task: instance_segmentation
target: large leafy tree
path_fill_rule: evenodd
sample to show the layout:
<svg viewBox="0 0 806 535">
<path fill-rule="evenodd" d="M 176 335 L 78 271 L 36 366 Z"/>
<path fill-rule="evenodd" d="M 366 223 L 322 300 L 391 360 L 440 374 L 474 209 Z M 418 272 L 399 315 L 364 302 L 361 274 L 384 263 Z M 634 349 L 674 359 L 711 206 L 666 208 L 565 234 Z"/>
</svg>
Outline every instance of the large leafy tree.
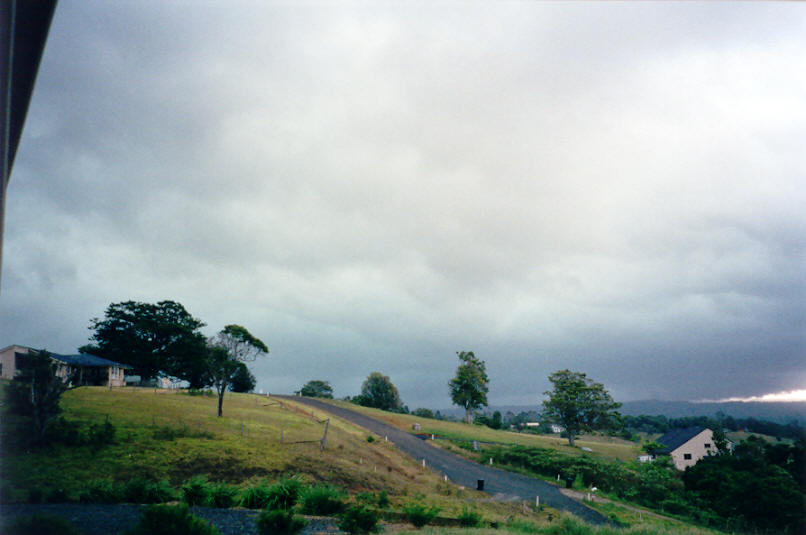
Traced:
<svg viewBox="0 0 806 535">
<path fill-rule="evenodd" d="M 60 413 L 59 401 L 63 393 L 70 388 L 71 383 L 76 377 L 59 377 L 56 372 L 58 366 L 51 358 L 51 354 L 44 350 L 37 353 L 32 353 L 27 357 L 27 361 L 10 383 L 8 393 L 8 402 L 12 411 L 19 414 L 30 417 L 33 429 L 32 437 L 35 443 L 40 443 L 44 440 L 49 427 Z"/>
<path fill-rule="evenodd" d="M 460 362 L 455 376 L 449 383 L 451 398 L 454 404 L 461 406 L 465 409 L 465 423 L 472 423 L 472 412 L 487 405 L 487 397 L 489 380 L 486 371 L 485 362 L 477 358 L 473 352 L 456 352 Z"/>
<path fill-rule="evenodd" d="M 253 391 L 256 385 L 256 379 L 250 371 L 245 363 L 241 362 L 238 362 L 229 387 L 232 392 L 245 393 Z"/>
<path fill-rule="evenodd" d="M 330 382 L 319 380 L 311 380 L 302 387 L 299 392 L 301 396 L 322 398 L 333 399 L 333 389 L 329 383 Z"/>
<path fill-rule="evenodd" d="M 582 433 L 598 429 L 607 429 L 616 426 L 620 420 L 620 416 L 616 410 L 622 405 L 614 401 L 602 384 L 594 382 L 583 373 L 566 370 L 559 370 L 548 377 L 554 386 L 552 390 L 543 393 L 549 397 L 543 404 L 543 411 L 544 417 L 565 427 L 570 446 L 574 446 L 575 437 Z"/>
<path fill-rule="evenodd" d="M 389 411 L 397 411 L 401 410 L 402 406 L 398 391 L 391 381 L 389 377 L 385 376 L 378 372 L 372 372 L 367 378 L 362 385 L 361 395 L 356 400 L 360 405 L 377 408 Z"/>
<path fill-rule="evenodd" d="M 269 350 L 265 343 L 253 335 L 244 327 L 237 325 L 227 325 L 217 335 L 209 340 L 208 363 L 208 371 L 212 383 L 218 394 L 218 417 L 223 416 L 223 402 L 224 394 L 232 384 L 244 363 L 253 361 L 260 356 L 268 354 Z"/>
<path fill-rule="evenodd" d="M 189 381 L 193 387 L 204 386 L 200 383 L 205 367 L 205 338 L 199 331 L 205 324 L 194 317 L 178 302 L 167 300 L 154 304 L 131 301 L 109 304 L 102 319 L 95 318 L 90 321 L 91 339 L 93 344 L 82 346 L 79 350 L 133 366 L 134 372 L 146 380 L 162 375 L 168 375 Z"/>
</svg>

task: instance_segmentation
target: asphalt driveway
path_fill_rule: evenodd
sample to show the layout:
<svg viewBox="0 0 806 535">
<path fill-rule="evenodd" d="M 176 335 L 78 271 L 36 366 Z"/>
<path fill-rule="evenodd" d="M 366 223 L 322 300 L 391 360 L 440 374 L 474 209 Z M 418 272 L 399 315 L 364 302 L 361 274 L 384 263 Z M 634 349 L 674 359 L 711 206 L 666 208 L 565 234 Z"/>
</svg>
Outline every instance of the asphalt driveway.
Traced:
<svg viewBox="0 0 806 535">
<path fill-rule="evenodd" d="M 484 480 L 484 491 L 502 499 L 518 499 L 533 502 L 539 495 L 540 503 L 558 509 L 567 511 L 590 523 L 599 524 L 611 523 L 605 516 L 562 494 L 558 488 L 545 482 L 519 474 L 476 463 L 432 445 L 410 434 L 362 413 L 330 404 L 317 399 L 293 396 L 275 396 L 311 406 L 330 413 L 379 435 L 388 437 L 400 450 L 419 461 L 425 459 L 427 466 L 438 473 L 448 475 L 449 481 L 475 489 L 479 480 Z"/>
</svg>

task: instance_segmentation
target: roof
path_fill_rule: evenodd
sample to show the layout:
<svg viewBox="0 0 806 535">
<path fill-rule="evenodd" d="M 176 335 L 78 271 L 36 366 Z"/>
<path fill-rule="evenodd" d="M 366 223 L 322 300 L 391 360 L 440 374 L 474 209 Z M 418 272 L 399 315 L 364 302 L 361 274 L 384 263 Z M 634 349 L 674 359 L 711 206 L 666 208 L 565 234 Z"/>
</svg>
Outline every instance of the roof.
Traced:
<svg viewBox="0 0 806 535">
<path fill-rule="evenodd" d="M 74 366 L 91 367 L 102 367 L 115 366 L 128 369 L 133 368 L 130 366 L 89 354 L 65 355 L 55 354 L 51 354 L 51 358 Z"/>
<path fill-rule="evenodd" d="M 675 450 L 687 442 L 707 429 L 707 428 L 700 426 L 695 426 L 693 427 L 674 429 L 669 431 L 657 439 L 656 442 L 665 446 L 663 450 L 658 450 L 658 453 L 669 453 Z"/>
</svg>

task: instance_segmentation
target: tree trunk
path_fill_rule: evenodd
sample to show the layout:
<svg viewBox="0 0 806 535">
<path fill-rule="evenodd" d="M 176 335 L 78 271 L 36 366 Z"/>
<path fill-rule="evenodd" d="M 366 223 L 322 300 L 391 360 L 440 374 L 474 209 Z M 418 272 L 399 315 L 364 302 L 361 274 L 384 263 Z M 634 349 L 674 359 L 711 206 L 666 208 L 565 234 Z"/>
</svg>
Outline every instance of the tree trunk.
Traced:
<svg viewBox="0 0 806 535">
<path fill-rule="evenodd" d="M 465 422 L 468 424 L 472 424 L 472 414 L 470 409 L 468 408 L 466 408 Z"/>
<path fill-rule="evenodd" d="M 223 405 L 223 401 L 225 390 L 223 389 L 219 389 L 218 392 L 218 417 L 222 417 L 223 413 L 222 407 Z"/>
<path fill-rule="evenodd" d="M 568 438 L 570 448 L 575 446 L 575 438 L 573 433 L 568 433 Z"/>
</svg>

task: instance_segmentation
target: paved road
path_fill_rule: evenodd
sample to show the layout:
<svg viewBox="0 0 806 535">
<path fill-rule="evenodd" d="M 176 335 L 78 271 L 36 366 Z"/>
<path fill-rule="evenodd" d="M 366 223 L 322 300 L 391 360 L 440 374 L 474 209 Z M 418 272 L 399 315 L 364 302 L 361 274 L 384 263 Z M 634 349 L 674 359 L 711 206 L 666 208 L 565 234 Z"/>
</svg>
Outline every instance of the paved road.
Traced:
<svg viewBox="0 0 806 535">
<path fill-rule="evenodd" d="M 316 399 L 291 396 L 275 396 L 311 406 L 330 413 L 367 429 L 382 436 L 386 436 L 402 451 L 418 460 L 426 459 L 426 465 L 436 472 L 447 475 L 452 482 L 475 489 L 477 485 L 477 480 L 484 480 L 484 491 L 503 499 L 517 499 L 533 501 L 539 496 L 541 504 L 570 512 L 588 522 L 596 524 L 610 523 L 605 516 L 562 494 L 558 488 L 545 482 L 519 474 L 476 463 L 432 445 L 408 433 L 359 412 L 333 405 Z"/>
</svg>

